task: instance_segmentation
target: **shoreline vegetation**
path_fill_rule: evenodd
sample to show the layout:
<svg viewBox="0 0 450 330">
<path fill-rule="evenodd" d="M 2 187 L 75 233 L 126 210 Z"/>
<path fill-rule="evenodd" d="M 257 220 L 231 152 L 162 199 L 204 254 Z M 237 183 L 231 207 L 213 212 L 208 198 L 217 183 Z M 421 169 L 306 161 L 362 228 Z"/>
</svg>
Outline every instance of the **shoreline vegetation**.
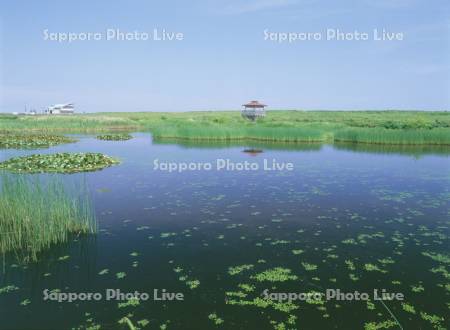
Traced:
<svg viewBox="0 0 450 330">
<path fill-rule="evenodd" d="M 139 112 L 99 113 L 63 116 L 49 116 L 45 115 L 27 116 L 0 115 L 0 134 L 15 134 L 20 131 L 34 132 L 49 134 L 69 132 L 119 132 L 150 131 L 156 139 L 210 140 L 215 141 L 251 140 L 273 142 L 315 142 L 326 143 L 343 142 L 373 144 L 422 145 L 435 145 L 450 146 L 450 112 L 426 111 L 294 111 L 274 110 L 267 112 L 267 116 L 253 123 L 242 118 L 239 111 L 209 111 L 187 112 Z"/>
<path fill-rule="evenodd" d="M 86 185 L 82 184 L 71 189 L 63 184 L 61 180 L 53 177 L 45 180 L 35 177 L 20 177 L 16 175 L 8 175 L 2 174 L 0 178 L 1 182 L 0 187 L 0 255 L 11 254 L 18 260 L 25 263 L 37 261 L 40 253 L 48 249 L 53 245 L 66 242 L 81 235 L 96 233 L 96 221 L 88 195 Z"/>
</svg>

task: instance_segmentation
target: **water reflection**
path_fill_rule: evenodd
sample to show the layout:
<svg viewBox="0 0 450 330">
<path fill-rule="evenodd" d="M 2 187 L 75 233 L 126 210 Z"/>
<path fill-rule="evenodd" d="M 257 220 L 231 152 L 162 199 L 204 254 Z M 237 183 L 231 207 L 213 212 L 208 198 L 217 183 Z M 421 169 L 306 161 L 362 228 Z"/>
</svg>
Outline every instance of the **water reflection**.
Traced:
<svg viewBox="0 0 450 330">
<path fill-rule="evenodd" d="M 417 158 L 425 155 L 429 155 L 446 156 L 450 155 L 450 146 L 440 145 L 399 145 L 375 144 L 353 143 L 336 143 L 332 146 L 336 149 L 341 150 L 348 150 L 356 152 L 370 153 L 383 154 L 395 154 L 413 156 Z"/>
<path fill-rule="evenodd" d="M 128 313 L 134 325 L 141 320 L 148 320 L 152 329 L 164 328 L 169 319 L 171 329 L 211 329 L 214 325 L 209 317 L 213 312 L 226 321 L 224 328 L 273 329 L 274 325 L 267 319 L 285 321 L 290 316 L 275 307 L 299 307 L 290 313 L 302 321 L 289 328 L 328 329 L 354 329 L 372 321 L 382 325 L 389 316 L 382 305 L 354 302 L 336 305 L 333 301 L 320 306 L 303 302 L 287 305 L 256 306 L 253 301 L 267 288 L 284 292 L 321 291 L 325 288 L 340 288 L 344 291 L 370 292 L 380 287 L 407 295 L 407 303 L 416 310 L 416 314 L 406 312 L 400 302 L 387 302 L 405 328 L 430 328 L 430 323 L 420 315 L 436 315 L 437 323 L 447 312 L 444 269 L 448 234 L 448 159 L 425 157 L 417 160 L 409 156 L 448 155 L 445 148 L 384 146 L 342 144 L 336 145 L 244 142 L 152 141 L 149 134 L 134 134 L 134 139 L 122 142 L 107 142 L 86 136 L 76 143 L 50 149 L 71 152 L 100 152 L 122 159 L 121 165 L 85 174 L 100 228 L 95 240 L 79 240 L 52 249 L 43 256 L 40 263 L 23 267 L 6 264 L 4 273 L 0 273 L 0 288 L 13 284 L 21 289 L 0 295 L 1 328 L 13 329 L 47 328 L 51 329 L 90 328 L 93 321 L 108 329 L 121 328 L 117 321 Z M 186 303 L 141 302 L 139 306 L 119 307 L 117 300 L 66 304 L 49 303 L 42 300 L 42 290 L 47 288 L 70 292 L 103 292 L 107 287 L 129 292 L 152 292 L 156 287 L 185 294 Z M 261 150 L 254 163 L 266 158 L 295 164 L 295 171 L 199 171 L 170 173 L 152 170 L 153 159 L 176 162 L 215 162 L 219 157 L 234 162 L 250 161 L 244 150 Z M 266 281 L 274 275 L 297 279 L 277 282 Z M 79 174 L 61 176 L 66 180 L 80 180 Z M 28 308 L 19 304 L 26 299 L 32 300 Z"/>
<path fill-rule="evenodd" d="M 306 143 L 270 142 L 248 141 L 217 141 L 195 140 L 169 139 L 164 138 L 166 139 L 153 139 L 153 144 L 160 145 L 177 145 L 186 148 L 196 148 L 215 149 L 235 147 L 243 147 L 247 149 L 252 149 L 256 150 L 260 149 L 283 150 L 316 151 L 320 151 L 324 144 L 318 143 Z"/>
<path fill-rule="evenodd" d="M 177 145 L 186 148 L 197 148 L 214 149 L 236 147 L 241 146 L 247 148 L 242 151 L 253 155 L 265 149 L 275 150 L 304 151 L 319 151 L 327 144 L 317 143 L 299 143 L 245 141 L 210 141 L 192 140 L 170 139 L 153 139 L 153 144 L 160 145 Z M 408 156 L 412 156 L 418 158 L 427 155 L 446 156 L 450 155 L 450 146 L 442 145 L 399 145 L 377 144 L 353 143 L 337 142 L 330 145 L 335 149 L 366 153 L 385 154 L 395 154 Z"/>
<path fill-rule="evenodd" d="M 91 283 L 96 274 L 95 270 L 97 265 L 97 239 L 95 235 L 81 237 L 72 237 L 71 241 L 67 243 L 53 245 L 51 249 L 47 249 L 39 255 L 39 262 L 24 264 L 18 263 L 16 257 L 11 254 L 2 256 L 2 261 L 3 265 L 0 278 L 0 287 L 6 286 L 12 279 L 20 287 L 28 292 L 31 296 L 43 293 L 39 290 L 42 286 L 43 277 L 48 279 L 54 287 L 64 287 L 66 283 L 81 284 Z M 21 285 L 26 283 L 25 287 Z"/>
</svg>

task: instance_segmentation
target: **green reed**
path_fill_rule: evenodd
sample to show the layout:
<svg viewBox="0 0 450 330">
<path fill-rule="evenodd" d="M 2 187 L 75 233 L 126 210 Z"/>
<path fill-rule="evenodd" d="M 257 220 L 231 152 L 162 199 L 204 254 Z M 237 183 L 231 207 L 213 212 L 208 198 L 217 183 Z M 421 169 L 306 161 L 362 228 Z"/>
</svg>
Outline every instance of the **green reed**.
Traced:
<svg viewBox="0 0 450 330">
<path fill-rule="evenodd" d="M 209 125 L 193 125 L 189 126 L 163 126 L 157 127 L 152 130 L 153 135 L 157 138 L 174 138 L 198 140 L 250 140 L 269 141 L 292 142 L 317 142 L 324 141 L 326 137 L 323 131 L 316 129 L 307 128 L 301 129 L 293 127 L 271 127 L 252 125 L 254 126 L 231 126 Z"/>
<path fill-rule="evenodd" d="M 450 145 L 450 130 L 442 128 L 428 129 L 396 129 L 374 128 L 349 128 L 347 129 L 337 130 L 334 134 L 334 140 L 337 141 L 356 142 L 361 143 L 384 144 L 421 145 Z"/>
<path fill-rule="evenodd" d="M 21 261 L 25 262 L 36 261 L 40 253 L 55 244 L 67 242 L 72 238 L 84 234 L 96 233 L 96 223 L 85 182 L 71 190 L 59 180 L 53 177 L 47 180 L 33 176 L 4 175 L 0 177 L 1 182 L 0 201 L 0 254 L 11 253 Z"/>
<path fill-rule="evenodd" d="M 411 144 L 448 145 L 450 140 L 450 112 L 446 111 L 294 111 L 273 110 L 267 112 L 267 116 L 253 124 L 242 118 L 239 111 L 155 112 L 127 112 L 82 114 L 66 116 L 14 116 L 0 115 L 0 132 L 35 131 L 48 133 L 53 132 L 113 132 L 117 130 L 132 131 L 150 131 L 158 138 L 174 138 L 198 140 L 250 140 L 289 142 L 341 141 L 386 144 Z"/>
</svg>

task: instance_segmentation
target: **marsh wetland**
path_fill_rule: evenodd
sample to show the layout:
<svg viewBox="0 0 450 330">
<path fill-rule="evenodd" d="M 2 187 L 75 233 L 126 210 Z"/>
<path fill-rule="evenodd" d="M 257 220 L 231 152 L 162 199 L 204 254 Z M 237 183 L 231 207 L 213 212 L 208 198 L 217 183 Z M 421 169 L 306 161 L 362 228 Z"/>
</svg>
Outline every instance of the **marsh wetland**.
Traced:
<svg viewBox="0 0 450 330">
<path fill-rule="evenodd" d="M 25 262 L 11 252 L 3 254 L 0 276 L 0 323 L 2 329 L 354 329 L 445 329 L 449 327 L 450 287 L 449 223 L 450 219 L 450 151 L 448 146 L 399 146 L 311 143 L 273 143 L 258 141 L 197 141 L 153 139 L 150 133 L 133 133 L 120 138 L 85 133 L 68 135 L 68 141 L 41 149 L 0 147 L 0 162 L 36 154 L 51 155 L 71 153 L 77 166 L 87 160 L 80 155 L 107 155 L 112 163 L 87 172 L 71 171 L 70 161 L 66 171 L 33 171 L 25 174 L 3 168 L 1 181 L 25 178 L 42 182 L 57 182 L 88 197 L 89 230 L 69 236 L 62 242 L 43 249 L 32 262 Z M 204 171 L 168 172 L 153 169 L 155 159 L 168 162 L 214 162 L 218 159 L 263 164 L 264 160 L 294 163 L 293 171 Z M 312 299 L 316 293 L 325 293 L 328 288 L 347 293 L 362 292 L 371 295 L 367 300 Z M 44 297 L 51 293 L 100 293 L 102 298 L 58 302 Z M 266 298 L 265 293 L 309 293 L 308 299 L 287 301 Z M 149 293 L 149 300 L 105 298 L 109 289 L 117 293 Z M 376 300 L 373 291 L 403 294 L 404 300 Z M 48 192 L 47 200 L 38 199 L 46 205 L 55 196 Z M 83 187 L 74 189 L 74 183 L 83 182 Z M 174 298 L 181 293 L 184 300 Z"/>
</svg>

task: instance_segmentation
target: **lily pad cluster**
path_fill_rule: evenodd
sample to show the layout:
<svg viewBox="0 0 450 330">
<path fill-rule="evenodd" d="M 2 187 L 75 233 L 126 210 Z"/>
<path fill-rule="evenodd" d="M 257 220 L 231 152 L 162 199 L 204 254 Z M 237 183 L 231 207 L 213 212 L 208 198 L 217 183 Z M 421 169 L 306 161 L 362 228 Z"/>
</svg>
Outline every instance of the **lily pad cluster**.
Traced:
<svg viewBox="0 0 450 330">
<path fill-rule="evenodd" d="M 132 139 L 132 136 L 129 134 L 106 134 L 104 135 L 98 135 L 96 138 L 100 140 L 115 141 L 124 141 Z"/>
<path fill-rule="evenodd" d="M 28 156 L 13 158 L 0 163 L 0 169 L 4 169 L 20 173 L 42 173 L 46 172 L 63 173 L 70 173 L 90 171 L 96 171 L 119 163 L 119 161 L 109 156 L 98 153 L 58 153 L 54 154 L 37 154 Z"/>
<path fill-rule="evenodd" d="M 46 148 L 57 145 L 62 144 L 76 142 L 76 140 L 67 136 L 59 135 L 33 134 L 22 134 L 0 133 L 0 148 L 7 149 L 25 149 Z"/>
</svg>

